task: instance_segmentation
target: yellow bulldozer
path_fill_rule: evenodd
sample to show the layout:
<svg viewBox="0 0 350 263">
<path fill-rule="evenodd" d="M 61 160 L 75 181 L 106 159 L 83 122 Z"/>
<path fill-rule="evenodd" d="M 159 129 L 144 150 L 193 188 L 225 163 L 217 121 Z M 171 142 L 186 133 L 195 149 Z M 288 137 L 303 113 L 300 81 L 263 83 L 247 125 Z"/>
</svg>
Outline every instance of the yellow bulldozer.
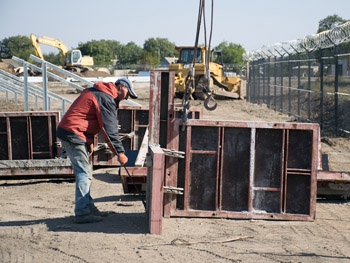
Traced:
<svg viewBox="0 0 350 263">
<path fill-rule="evenodd" d="M 208 85 L 208 81 L 206 77 L 207 68 L 209 68 L 210 74 L 209 86 L 212 94 L 216 97 L 233 98 L 237 99 L 242 97 L 241 90 L 241 78 L 236 76 L 229 76 L 225 75 L 223 70 L 222 53 L 219 51 L 209 51 L 206 46 L 198 46 L 196 52 L 195 51 L 194 47 L 188 46 L 179 46 L 175 48 L 178 52 L 178 58 L 176 62 L 169 65 L 169 71 L 175 72 L 175 95 L 180 98 L 182 98 L 187 88 L 187 79 L 191 66 L 194 73 L 194 87 L 191 93 L 195 99 L 205 99 L 205 91 L 206 93 L 205 85 Z M 209 66 L 206 65 L 206 60 L 207 52 L 210 52 L 209 57 L 210 57 Z M 195 63 L 193 63 L 194 54 L 195 56 Z"/>
</svg>

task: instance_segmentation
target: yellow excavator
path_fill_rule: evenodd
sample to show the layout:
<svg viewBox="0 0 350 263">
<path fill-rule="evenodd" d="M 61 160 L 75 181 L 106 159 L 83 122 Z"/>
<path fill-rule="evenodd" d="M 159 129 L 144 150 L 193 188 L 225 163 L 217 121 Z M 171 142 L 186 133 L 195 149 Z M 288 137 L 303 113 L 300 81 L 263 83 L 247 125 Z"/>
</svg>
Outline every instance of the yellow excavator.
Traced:
<svg viewBox="0 0 350 263">
<path fill-rule="evenodd" d="M 218 97 L 236 98 L 241 98 L 241 78 L 236 76 L 228 76 L 224 74 L 223 68 L 222 55 L 220 51 L 209 51 L 207 46 L 198 46 L 196 52 L 193 46 L 180 46 L 175 48 L 178 52 L 178 58 L 176 62 L 169 65 L 169 71 L 175 72 L 175 95 L 180 98 L 182 98 L 188 86 L 187 80 L 188 82 L 189 71 L 193 70 L 194 82 L 193 89 L 191 93 L 195 99 L 204 99 L 206 90 L 205 87 L 207 85 L 206 80 L 206 73 L 210 76 L 209 85 L 212 94 Z M 209 66 L 207 67 L 205 59 L 208 51 L 210 56 Z M 210 75 L 206 71 L 208 67 Z M 192 59 L 195 54 L 195 60 Z"/>
<path fill-rule="evenodd" d="M 38 37 L 33 34 L 30 35 L 31 42 L 36 54 L 39 58 L 44 59 L 40 45 L 42 44 L 58 48 L 60 51 L 61 62 L 65 69 L 76 69 L 77 71 L 94 65 L 93 57 L 87 56 L 83 56 L 80 50 L 77 49 L 69 50 L 66 45 L 62 42 L 56 39 L 44 36 Z"/>
</svg>

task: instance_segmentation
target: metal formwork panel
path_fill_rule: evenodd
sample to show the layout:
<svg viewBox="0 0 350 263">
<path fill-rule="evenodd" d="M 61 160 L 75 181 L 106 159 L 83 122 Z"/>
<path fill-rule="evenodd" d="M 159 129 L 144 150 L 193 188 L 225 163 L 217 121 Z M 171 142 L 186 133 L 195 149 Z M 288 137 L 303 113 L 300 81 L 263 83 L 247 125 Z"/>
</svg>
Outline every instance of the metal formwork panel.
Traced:
<svg viewBox="0 0 350 263">
<path fill-rule="evenodd" d="M 64 177 L 73 175 L 73 170 L 69 160 L 56 158 L 58 154 L 56 132 L 59 119 L 59 112 L 2 112 L 0 115 L 0 177 L 8 179 L 15 178 L 39 178 Z"/>
<path fill-rule="evenodd" d="M 148 126 L 148 118 L 149 110 L 147 106 L 122 106 L 117 110 L 118 126 L 120 127 L 119 134 L 122 137 L 133 132 L 133 136 L 122 141 L 125 149 L 127 154 L 137 150 L 140 148 L 144 135 Z M 107 149 L 105 150 L 98 151 L 93 154 L 93 166 L 119 166 L 118 158 L 114 155 Z M 104 144 L 105 141 L 101 133 L 98 133 L 95 137 L 94 144 L 95 148 L 99 144 Z"/>
<path fill-rule="evenodd" d="M 136 151 L 140 149 L 143 139 L 149 124 L 149 117 L 150 113 L 153 117 L 151 118 L 160 118 L 160 115 L 155 116 L 153 112 L 149 112 L 149 106 L 119 106 L 121 107 L 117 110 L 118 124 L 120 127 L 119 133 L 121 137 L 125 136 L 133 132 L 134 134 L 129 138 L 123 140 L 123 145 L 127 153 L 131 151 Z M 119 166 L 118 157 L 114 156 L 108 149 L 95 152 L 93 156 L 93 165 L 98 166 Z M 189 113 L 188 118 L 191 119 L 198 119 L 202 118 L 203 113 L 202 109 L 197 107 L 193 107 Z M 95 136 L 94 146 L 97 146 L 99 144 L 104 144 L 105 142 L 101 133 Z M 175 117 L 180 119 L 181 115 L 180 112 L 181 108 L 175 108 Z M 163 141 L 166 139 L 164 137 Z"/>
<path fill-rule="evenodd" d="M 166 172 L 165 185 L 184 189 L 184 194 L 165 198 L 165 216 L 212 217 L 269 219 L 286 220 L 313 220 L 315 215 L 316 197 L 316 183 L 319 137 L 319 126 L 315 124 L 286 123 L 243 122 L 196 120 L 189 120 L 184 130 L 180 122 L 175 123 L 174 133 L 178 150 L 185 152 L 185 159 L 171 160 L 172 164 Z"/>
<path fill-rule="evenodd" d="M 56 128 L 58 124 L 59 116 L 59 112 L 2 112 L 0 115 L 0 160 L 49 159 L 56 157 L 57 153 L 57 147 Z"/>
</svg>

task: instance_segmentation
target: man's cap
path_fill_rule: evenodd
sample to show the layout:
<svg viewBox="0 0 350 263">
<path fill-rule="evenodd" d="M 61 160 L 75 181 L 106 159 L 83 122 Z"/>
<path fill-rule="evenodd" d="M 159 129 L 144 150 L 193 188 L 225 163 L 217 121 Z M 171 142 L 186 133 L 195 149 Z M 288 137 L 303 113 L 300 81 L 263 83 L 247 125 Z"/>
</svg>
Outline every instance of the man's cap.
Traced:
<svg viewBox="0 0 350 263">
<path fill-rule="evenodd" d="M 133 86 L 130 80 L 124 77 L 120 78 L 115 82 L 115 85 L 121 84 L 125 86 L 126 86 L 130 94 L 130 97 L 133 99 L 137 99 L 137 96 L 134 90 L 133 91 Z"/>
</svg>

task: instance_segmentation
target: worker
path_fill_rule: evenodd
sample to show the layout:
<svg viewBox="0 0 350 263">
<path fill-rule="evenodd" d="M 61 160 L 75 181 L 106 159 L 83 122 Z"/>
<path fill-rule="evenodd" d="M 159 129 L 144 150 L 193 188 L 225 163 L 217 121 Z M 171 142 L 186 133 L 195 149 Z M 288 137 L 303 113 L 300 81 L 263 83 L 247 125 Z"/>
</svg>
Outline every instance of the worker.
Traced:
<svg viewBox="0 0 350 263">
<path fill-rule="evenodd" d="M 115 83 L 111 82 L 98 82 L 90 88 L 85 89 L 73 103 L 64 115 L 57 128 L 57 136 L 60 140 L 64 149 L 69 157 L 71 161 L 76 178 L 75 195 L 75 208 L 74 210 L 76 223 L 91 223 L 101 221 L 103 216 L 105 216 L 109 213 L 99 211 L 95 205 L 90 194 L 90 189 L 92 177 L 92 166 L 90 161 L 93 150 L 93 144 L 94 136 L 103 128 L 104 128 L 118 154 L 118 160 L 123 167 L 128 160 L 118 133 L 116 111 L 121 101 L 126 100 L 130 97 L 136 100 L 137 96 L 130 81 L 126 78 L 119 78 Z"/>
</svg>

